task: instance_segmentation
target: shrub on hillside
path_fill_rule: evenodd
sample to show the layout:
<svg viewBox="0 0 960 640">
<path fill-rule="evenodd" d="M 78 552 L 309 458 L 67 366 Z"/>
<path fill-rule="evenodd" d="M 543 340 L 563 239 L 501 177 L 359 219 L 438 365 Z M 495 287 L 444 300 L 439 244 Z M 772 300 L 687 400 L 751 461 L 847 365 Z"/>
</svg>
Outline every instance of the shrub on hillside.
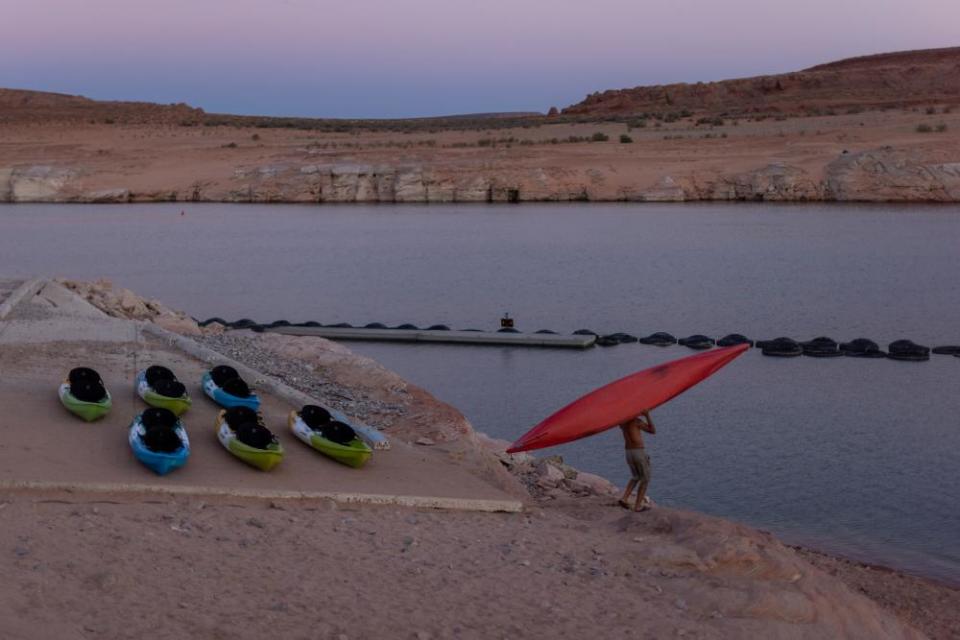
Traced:
<svg viewBox="0 0 960 640">
<path fill-rule="evenodd" d="M 602 132 L 595 132 L 591 137 L 591 141 L 596 142 L 604 142 L 609 140 L 609 136 Z"/>
<path fill-rule="evenodd" d="M 633 141 L 632 137 L 626 134 L 621 134 L 619 138 L 620 143 L 625 144 L 629 143 L 633 143 Z"/>
</svg>

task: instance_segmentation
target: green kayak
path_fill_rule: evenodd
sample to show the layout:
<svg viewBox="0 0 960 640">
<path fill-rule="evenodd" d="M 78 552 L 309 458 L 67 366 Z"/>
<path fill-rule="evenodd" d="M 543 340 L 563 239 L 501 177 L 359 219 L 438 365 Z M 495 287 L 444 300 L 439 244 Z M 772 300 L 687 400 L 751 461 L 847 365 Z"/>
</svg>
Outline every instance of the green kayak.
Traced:
<svg viewBox="0 0 960 640">
<path fill-rule="evenodd" d="M 263 471 L 269 471 L 275 467 L 282 461 L 284 454 L 283 447 L 275 437 L 264 447 L 255 447 L 241 441 L 238 437 L 236 432 L 229 424 L 226 417 L 227 411 L 225 410 L 219 413 L 217 420 L 217 436 L 222 445 L 232 454 L 244 462 Z"/>
<path fill-rule="evenodd" d="M 69 411 L 87 422 L 93 422 L 103 417 L 111 410 L 112 404 L 112 399 L 108 391 L 103 399 L 97 402 L 87 402 L 77 399 L 71 392 L 71 386 L 69 382 L 65 382 L 59 386 L 59 398 L 64 407 Z"/>
<path fill-rule="evenodd" d="M 362 467 L 372 456 L 372 449 L 361 439 L 354 434 L 352 438 L 341 443 L 330 439 L 323 435 L 323 426 L 329 426 L 333 422 L 326 422 L 318 425 L 317 429 L 311 428 L 304 419 L 300 412 L 291 411 L 288 417 L 288 424 L 296 437 L 317 451 L 331 458 L 336 461 L 354 468 Z"/>
<path fill-rule="evenodd" d="M 162 384 L 175 384 L 176 393 L 181 394 L 175 397 L 160 394 L 147 380 L 147 371 L 142 371 L 137 374 L 135 384 L 137 393 L 147 404 L 153 407 L 168 409 L 178 417 L 182 415 L 191 407 L 192 403 L 190 396 L 183 386 L 174 377 Z M 158 369 L 167 370 L 161 367 L 150 367 Z M 161 386 L 160 381 L 156 385 Z"/>
</svg>

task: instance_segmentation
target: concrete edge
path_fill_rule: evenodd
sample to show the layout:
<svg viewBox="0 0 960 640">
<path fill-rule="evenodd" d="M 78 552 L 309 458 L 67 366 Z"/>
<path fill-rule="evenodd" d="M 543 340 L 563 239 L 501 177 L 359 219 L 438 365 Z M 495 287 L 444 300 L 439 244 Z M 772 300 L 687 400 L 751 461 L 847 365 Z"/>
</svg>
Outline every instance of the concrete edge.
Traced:
<svg viewBox="0 0 960 640">
<path fill-rule="evenodd" d="M 222 497 L 276 501 L 315 500 L 327 500 L 344 505 L 355 504 L 492 513 L 518 513 L 523 511 L 522 501 L 507 500 L 456 498 L 329 492 L 267 490 L 208 487 L 202 486 L 172 485 L 165 486 L 130 483 L 78 483 L 4 480 L 0 482 L 0 492 L 63 492 L 74 493 Z"/>
<path fill-rule="evenodd" d="M 414 330 L 354 328 L 279 326 L 281 327 L 264 327 L 265 332 L 296 336 L 317 336 L 333 340 L 354 341 L 417 342 L 480 346 L 503 346 L 586 349 L 595 346 L 596 336 L 566 335 L 527 333 L 509 333 L 473 331 L 420 329 Z"/>
<path fill-rule="evenodd" d="M 159 338 L 182 351 L 211 365 L 226 364 L 236 369 L 242 377 L 252 382 L 254 386 L 269 392 L 294 406 L 302 406 L 306 404 L 323 404 L 307 394 L 293 388 L 281 381 L 249 367 L 227 356 L 202 345 L 191 339 L 165 329 L 153 323 L 140 321 L 141 331 Z M 390 450 L 389 440 L 382 433 L 376 431 L 384 440 L 373 445 L 377 450 Z"/>
<path fill-rule="evenodd" d="M 37 294 L 48 282 L 46 278 L 35 278 L 25 282 L 15 289 L 0 305 L 0 320 L 4 319 L 21 303 L 28 300 Z"/>
</svg>

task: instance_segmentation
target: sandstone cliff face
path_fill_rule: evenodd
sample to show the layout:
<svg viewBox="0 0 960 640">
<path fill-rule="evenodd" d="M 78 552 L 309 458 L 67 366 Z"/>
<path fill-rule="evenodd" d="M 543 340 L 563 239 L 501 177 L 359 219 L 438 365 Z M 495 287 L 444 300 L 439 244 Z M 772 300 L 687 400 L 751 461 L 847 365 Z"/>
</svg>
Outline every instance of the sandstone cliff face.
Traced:
<svg viewBox="0 0 960 640">
<path fill-rule="evenodd" d="M 440 167 L 433 168 L 415 164 L 382 164 L 378 165 L 356 164 L 309 164 L 301 166 L 289 165 L 241 168 L 234 172 L 234 180 L 240 183 L 237 188 L 230 190 L 223 199 L 227 201 L 278 201 L 346 203 L 350 202 L 389 203 L 508 202 L 519 200 L 519 184 L 523 177 L 504 179 L 497 175 L 486 172 L 475 173 Z"/>
<path fill-rule="evenodd" d="M 0 202 L 34 202 L 57 201 L 63 198 L 65 189 L 71 179 L 77 175 L 78 171 L 72 167 L 37 165 L 18 167 L 0 167 Z"/>
<path fill-rule="evenodd" d="M 419 203 L 618 201 L 657 202 L 717 201 L 960 202 L 960 155 L 897 149 L 887 146 L 837 156 L 814 175 L 807 169 L 778 160 L 748 171 L 730 173 L 698 171 L 663 175 L 653 183 L 619 186 L 616 165 L 569 170 L 550 167 L 492 167 L 430 166 L 422 164 L 275 164 L 239 167 L 226 180 L 214 185 L 197 184 L 138 192 L 125 187 L 86 190 L 82 180 L 91 170 L 78 166 L 36 165 L 0 168 L 0 202 L 73 202 L 106 203 L 171 201 L 192 202 Z"/>
<path fill-rule="evenodd" d="M 879 149 L 844 155 L 828 165 L 826 171 L 825 189 L 830 199 L 841 201 L 917 201 L 954 202 L 960 200 L 960 162 L 917 162 L 915 158 L 888 147 Z"/>
</svg>

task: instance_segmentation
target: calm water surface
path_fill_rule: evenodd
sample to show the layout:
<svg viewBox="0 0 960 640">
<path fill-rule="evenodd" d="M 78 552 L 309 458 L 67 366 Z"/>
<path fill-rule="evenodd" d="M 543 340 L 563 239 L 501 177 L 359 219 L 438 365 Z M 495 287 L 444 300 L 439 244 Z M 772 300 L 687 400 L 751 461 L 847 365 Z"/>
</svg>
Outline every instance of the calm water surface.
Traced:
<svg viewBox="0 0 960 640">
<path fill-rule="evenodd" d="M 103 277 L 203 317 L 404 323 L 490 328 L 509 310 L 521 329 L 575 330 L 725 334 L 736 331 L 758 338 L 869 337 L 883 344 L 905 336 L 927 345 L 960 343 L 960 211 L 954 207 L 706 205 L 589 205 L 325 207 L 230 205 L 176 206 L 82 206 L 0 205 L 0 274 Z M 802 358 L 779 361 L 750 351 L 723 372 L 655 412 L 660 433 L 649 439 L 654 471 L 651 493 L 660 501 L 746 521 L 796 541 L 960 583 L 960 358 L 935 356 L 927 363 Z M 603 383 L 649 365 L 690 353 L 680 346 L 664 349 L 634 345 L 578 351 L 351 343 L 351 348 L 376 358 L 464 411 L 479 430 L 511 440 L 560 406 Z M 543 452 L 561 454 L 575 465 L 623 482 L 626 472 L 618 435 L 611 433 Z"/>
</svg>

